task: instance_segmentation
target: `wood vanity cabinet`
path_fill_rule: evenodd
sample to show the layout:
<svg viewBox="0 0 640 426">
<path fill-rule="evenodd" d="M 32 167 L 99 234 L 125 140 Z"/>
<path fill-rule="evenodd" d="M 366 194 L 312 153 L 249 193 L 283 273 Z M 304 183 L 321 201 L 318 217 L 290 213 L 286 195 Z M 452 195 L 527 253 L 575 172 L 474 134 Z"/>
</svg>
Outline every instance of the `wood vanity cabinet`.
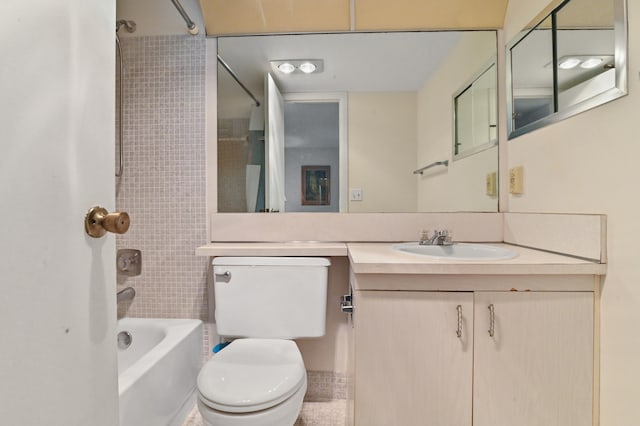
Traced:
<svg viewBox="0 0 640 426">
<path fill-rule="evenodd" d="M 354 422 L 358 426 L 423 425 L 446 426 L 593 426 L 594 372 L 594 292 L 516 291 L 376 291 L 362 290 L 354 293 Z"/>
</svg>

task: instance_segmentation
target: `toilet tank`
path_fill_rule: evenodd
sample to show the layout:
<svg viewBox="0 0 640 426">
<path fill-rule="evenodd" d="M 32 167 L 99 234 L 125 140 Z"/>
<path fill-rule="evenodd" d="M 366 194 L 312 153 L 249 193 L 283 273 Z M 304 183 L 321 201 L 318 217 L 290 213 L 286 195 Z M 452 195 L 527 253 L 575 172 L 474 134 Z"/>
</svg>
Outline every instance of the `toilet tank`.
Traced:
<svg viewBox="0 0 640 426">
<path fill-rule="evenodd" d="M 316 337 L 323 336 L 325 332 L 327 291 L 329 259 L 323 258 L 285 257 L 218 257 L 213 260 L 216 328 L 219 335 L 230 337 L 246 337 L 292 339 L 302 337 Z"/>
</svg>

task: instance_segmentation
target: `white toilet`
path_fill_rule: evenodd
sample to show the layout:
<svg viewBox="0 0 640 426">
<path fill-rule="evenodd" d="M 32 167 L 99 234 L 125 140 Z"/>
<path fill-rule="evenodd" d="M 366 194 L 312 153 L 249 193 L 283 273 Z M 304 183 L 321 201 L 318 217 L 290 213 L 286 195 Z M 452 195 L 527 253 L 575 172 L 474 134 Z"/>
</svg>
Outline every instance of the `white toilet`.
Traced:
<svg viewBox="0 0 640 426">
<path fill-rule="evenodd" d="M 234 340 L 210 359 L 202 369 L 198 377 L 198 407 L 206 426 L 280 426 L 293 425 L 299 415 L 307 387 L 306 370 L 298 347 L 291 339 L 303 337 L 321 337 L 325 332 L 327 283 L 329 260 L 324 258 L 266 257 L 221 257 L 213 259 L 215 306 L 215 316 L 218 334 Z"/>
</svg>

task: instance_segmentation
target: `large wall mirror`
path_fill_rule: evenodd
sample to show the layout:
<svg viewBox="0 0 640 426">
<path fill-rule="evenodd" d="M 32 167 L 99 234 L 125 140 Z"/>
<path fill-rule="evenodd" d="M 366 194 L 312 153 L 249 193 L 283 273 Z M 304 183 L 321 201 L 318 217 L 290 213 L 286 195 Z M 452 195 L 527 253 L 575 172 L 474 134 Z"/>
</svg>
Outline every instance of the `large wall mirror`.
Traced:
<svg viewBox="0 0 640 426">
<path fill-rule="evenodd" d="M 625 0 L 568 0 L 563 2 L 548 15 L 529 24 L 507 47 L 507 97 L 509 139 L 582 112 L 625 95 L 627 91 L 627 29 Z"/>
<path fill-rule="evenodd" d="M 248 36 L 218 38 L 218 212 L 409 212 L 498 211 L 498 194 L 486 190 L 487 176 L 498 171 L 498 151 L 495 145 L 454 162 L 452 149 L 454 124 L 452 115 L 454 94 L 496 56 L 496 31 L 442 31 Z M 484 78 L 495 87 L 495 72 L 489 72 Z M 419 173 L 413 172 L 431 164 L 436 165 Z M 487 108 L 496 106 L 496 102 L 487 100 Z"/>
</svg>

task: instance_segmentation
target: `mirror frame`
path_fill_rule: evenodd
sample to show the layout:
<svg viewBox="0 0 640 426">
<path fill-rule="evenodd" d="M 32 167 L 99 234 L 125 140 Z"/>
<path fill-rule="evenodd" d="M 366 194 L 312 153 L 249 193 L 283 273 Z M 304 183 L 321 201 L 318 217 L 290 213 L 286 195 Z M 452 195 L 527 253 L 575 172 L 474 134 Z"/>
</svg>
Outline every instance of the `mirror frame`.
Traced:
<svg viewBox="0 0 640 426">
<path fill-rule="evenodd" d="M 497 56 L 494 56 L 457 90 L 452 94 L 452 102 L 453 118 L 452 122 L 453 126 L 452 133 L 453 137 L 451 154 L 453 162 L 470 156 L 490 148 L 498 145 L 499 138 L 498 131 L 500 124 L 498 108 L 499 100 L 499 92 L 498 87 L 499 83 L 498 74 L 498 65 Z M 456 99 L 467 90 L 484 74 L 492 68 L 490 67 L 496 67 L 496 98 L 495 102 L 496 128 L 496 137 L 482 144 L 456 155 L 455 146 L 457 142 L 457 116 Z"/>
<path fill-rule="evenodd" d="M 563 111 L 555 112 L 517 129 L 513 129 L 513 104 L 512 67 L 511 50 L 549 17 L 564 7 L 567 2 L 563 1 L 550 12 L 536 18 L 527 25 L 528 30 L 524 30 L 507 44 L 505 51 L 506 75 L 507 138 L 510 140 L 524 134 L 563 120 L 614 100 L 627 95 L 628 66 L 627 62 L 628 40 L 627 7 L 626 0 L 612 0 L 614 4 L 614 22 L 615 82 L 615 86 L 597 95 L 571 106 Z"/>
</svg>

